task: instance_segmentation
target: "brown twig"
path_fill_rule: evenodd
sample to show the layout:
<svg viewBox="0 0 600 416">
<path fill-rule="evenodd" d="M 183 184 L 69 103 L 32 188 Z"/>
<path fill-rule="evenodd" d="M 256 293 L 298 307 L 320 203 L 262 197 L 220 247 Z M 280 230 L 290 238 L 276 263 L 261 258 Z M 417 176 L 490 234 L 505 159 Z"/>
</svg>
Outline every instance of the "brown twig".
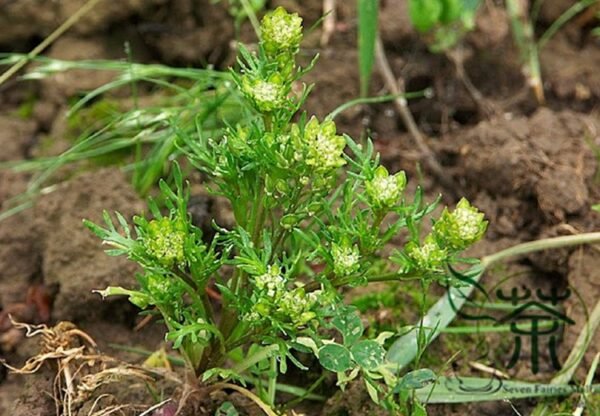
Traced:
<svg viewBox="0 0 600 416">
<path fill-rule="evenodd" d="M 446 56 L 454 65 L 457 76 L 462 83 L 468 93 L 477 106 L 479 110 L 484 116 L 488 118 L 499 112 L 493 105 L 492 103 L 487 100 L 479 90 L 472 82 L 465 69 L 464 64 L 465 57 L 463 48 L 460 45 L 446 52 Z"/>
<path fill-rule="evenodd" d="M 384 80 L 386 86 L 393 95 L 399 95 L 394 101 L 396 108 L 405 126 L 413 138 L 416 145 L 423 156 L 424 162 L 440 184 L 444 186 L 448 194 L 455 198 L 457 194 L 458 187 L 439 163 L 434 153 L 427 144 L 425 137 L 418 127 L 408 107 L 406 99 L 401 96 L 404 92 L 404 83 L 402 79 L 396 80 L 386 56 L 380 36 L 378 36 L 376 42 L 376 60 L 378 68 Z"/>
<path fill-rule="evenodd" d="M 96 6 L 100 0 L 88 0 L 85 4 L 72 15 L 53 32 L 25 56 L 20 59 L 4 73 L 0 77 L 0 85 L 7 81 L 10 77 L 16 73 L 30 61 L 50 45 L 64 33 L 80 20 L 83 16 Z"/>
<path fill-rule="evenodd" d="M 331 37 L 335 30 L 336 20 L 336 0 L 323 0 L 323 15 L 325 16 L 323 20 L 323 27 L 321 36 L 320 41 L 321 47 L 327 46 Z"/>
</svg>

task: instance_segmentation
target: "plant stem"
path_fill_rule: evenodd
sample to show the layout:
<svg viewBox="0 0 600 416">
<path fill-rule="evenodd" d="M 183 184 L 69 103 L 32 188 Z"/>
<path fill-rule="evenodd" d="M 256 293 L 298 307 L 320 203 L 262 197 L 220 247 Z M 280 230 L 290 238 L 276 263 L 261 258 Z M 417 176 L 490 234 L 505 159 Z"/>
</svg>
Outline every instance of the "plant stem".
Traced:
<svg viewBox="0 0 600 416">
<path fill-rule="evenodd" d="M 413 138 L 415 143 L 423 155 L 425 163 L 432 172 L 436 178 L 446 189 L 446 193 L 455 198 L 459 188 L 445 171 L 438 161 L 434 153 L 427 144 L 425 137 L 419 129 L 409 109 L 405 98 L 401 97 L 394 100 L 398 112 L 407 129 Z M 383 45 L 379 34 L 376 41 L 376 59 L 379 69 L 387 87 L 393 95 L 400 96 L 404 94 L 404 87 L 397 82 L 387 59 Z"/>
<path fill-rule="evenodd" d="M 530 242 L 522 243 L 481 258 L 481 266 L 486 269 L 493 264 L 508 258 L 521 256 L 533 252 L 585 244 L 595 244 L 600 243 L 600 231 L 593 233 L 586 233 L 577 235 L 557 237 L 542 239 Z"/>
<path fill-rule="evenodd" d="M 541 75 L 538 53 L 538 47 L 535 42 L 532 24 L 527 14 L 526 2 L 522 0 L 506 0 L 506 6 L 510 21 L 514 38 L 520 53 L 521 57 L 523 72 L 527 80 L 529 85 L 532 89 L 539 104 L 544 104 L 545 100 Z"/>
<path fill-rule="evenodd" d="M 258 352 L 247 358 L 241 362 L 235 365 L 232 369 L 233 372 L 239 374 L 243 372 L 249 368 L 253 365 L 261 361 L 270 357 L 274 352 L 278 350 L 278 346 L 274 344 L 264 347 Z"/>
<path fill-rule="evenodd" d="M 235 391 L 243 395 L 252 401 L 268 416 L 278 416 L 273 410 L 258 397 L 254 394 L 246 389 L 231 383 L 218 383 L 210 387 L 213 390 L 219 390 L 230 389 Z"/>
<path fill-rule="evenodd" d="M 271 357 L 271 362 L 267 394 L 267 401 L 269 405 L 274 406 L 275 404 L 275 399 L 277 383 L 278 370 L 277 367 L 277 359 L 276 355 Z"/>
<path fill-rule="evenodd" d="M 0 76 L 0 85 L 1 85 L 28 63 L 32 59 L 36 57 L 40 53 L 74 25 L 87 13 L 96 6 L 96 4 L 101 0 L 89 0 L 53 32 L 32 50 Z"/>
</svg>

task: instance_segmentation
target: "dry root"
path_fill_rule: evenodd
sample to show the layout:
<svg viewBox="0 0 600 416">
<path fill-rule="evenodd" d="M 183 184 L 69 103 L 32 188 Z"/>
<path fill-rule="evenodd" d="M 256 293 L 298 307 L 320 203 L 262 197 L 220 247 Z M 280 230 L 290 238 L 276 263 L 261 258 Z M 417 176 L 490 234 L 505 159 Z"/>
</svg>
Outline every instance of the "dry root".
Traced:
<svg viewBox="0 0 600 416">
<path fill-rule="evenodd" d="M 49 329 L 46 325 L 32 325 L 16 322 L 11 320 L 14 327 L 26 331 L 26 337 L 40 337 L 40 353 L 28 359 L 21 368 L 14 367 L 3 361 L 0 362 L 16 374 L 34 374 L 46 363 L 56 369 L 53 390 L 57 416 L 70 416 L 76 414 L 78 409 L 86 402 L 93 399 L 93 395 L 102 386 L 131 378 L 144 385 L 154 384 L 159 378 L 166 379 L 179 385 L 183 383 L 174 373 L 159 369 L 151 369 L 120 362 L 114 358 L 100 353 L 94 340 L 87 334 L 69 322 L 61 322 Z M 128 411 L 144 409 L 140 405 L 128 404 L 115 405 L 112 395 L 103 394 L 94 399 L 87 416 L 102 416 L 122 414 Z"/>
</svg>

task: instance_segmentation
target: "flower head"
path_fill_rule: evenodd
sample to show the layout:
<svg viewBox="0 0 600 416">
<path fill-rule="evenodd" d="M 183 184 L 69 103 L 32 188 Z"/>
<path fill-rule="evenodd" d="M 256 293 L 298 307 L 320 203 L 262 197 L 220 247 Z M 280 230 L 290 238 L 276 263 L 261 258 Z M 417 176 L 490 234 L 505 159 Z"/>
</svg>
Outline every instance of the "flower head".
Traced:
<svg viewBox="0 0 600 416">
<path fill-rule="evenodd" d="M 290 321 L 295 326 L 305 325 L 309 321 L 316 317 L 316 313 L 312 311 L 319 299 L 321 291 L 316 291 L 306 294 L 304 288 L 301 287 L 284 293 L 278 305 L 278 312 L 284 315 L 286 319 Z"/>
<path fill-rule="evenodd" d="M 318 171 L 328 171 L 343 166 L 346 162 L 343 157 L 343 152 L 346 145 L 346 141 L 342 136 L 336 135 L 336 128 L 335 123 L 331 120 L 327 120 L 320 124 L 316 118 L 312 117 L 305 127 L 304 136 L 304 143 L 308 151 L 307 165 L 314 167 Z"/>
<path fill-rule="evenodd" d="M 184 260 L 184 245 L 186 237 L 186 231 L 183 222 L 165 217 L 153 220 L 148 223 L 146 230 L 146 234 L 144 237 L 144 245 L 148 254 L 165 267 L 170 267 L 183 264 Z"/>
<path fill-rule="evenodd" d="M 401 171 L 394 175 L 390 175 L 385 167 L 379 166 L 375 171 L 374 178 L 366 183 L 366 189 L 367 195 L 373 207 L 378 208 L 390 208 L 397 204 L 400 197 L 406 185 L 406 178 L 405 173 Z"/>
<path fill-rule="evenodd" d="M 266 52 L 270 55 L 275 55 L 279 53 L 294 53 L 298 50 L 302 37 L 302 20 L 297 13 L 288 13 L 283 7 L 280 7 L 265 15 L 261 23 L 261 38 Z"/>
<path fill-rule="evenodd" d="M 483 235 L 487 227 L 487 221 L 484 220 L 484 214 L 480 212 L 476 207 L 471 206 L 469 202 L 464 198 L 462 198 L 453 212 L 450 212 L 445 208 L 439 220 L 434 224 L 433 231 L 436 238 L 445 245 L 454 250 L 461 250 L 478 241 Z"/>
<path fill-rule="evenodd" d="M 281 275 L 279 267 L 276 265 L 271 265 L 268 269 L 267 273 L 254 277 L 255 284 L 258 289 L 266 291 L 267 296 L 271 298 L 275 299 L 279 298 L 281 294 L 285 289 L 285 279 Z"/>
<path fill-rule="evenodd" d="M 332 249 L 331 253 L 334 261 L 334 273 L 338 276 L 347 276 L 357 271 L 360 267 L 359 261 L 360 257 L 358 247 L 355 245 L 351 247 L 345 244 L 339 245 L 334 243 L 332 245 Z"/>
<path fill-rule="evenodd" d="M 419 270 L 436 270 L 443 264 L 447 257 L 446 251 L 440 247 L 432 235 L 428 235 L 423 242 L 423 244 L 419 245 L 413 242 L 408 243 L 406 247 L 406 252 L 409 258 L 411 258 Z"/>
<path fill-rule="evenodd" d="M 242 91 L 247 98 L 253 103 L 260 112 L 267 113 L 282 107 L 286 101 L 286 95 L 281 78 L 278 74 L 274 74 L 266 80 L 255 78 L 249 75 L 243 75 L 241 83 L 242 87 Z"/>
</svg>

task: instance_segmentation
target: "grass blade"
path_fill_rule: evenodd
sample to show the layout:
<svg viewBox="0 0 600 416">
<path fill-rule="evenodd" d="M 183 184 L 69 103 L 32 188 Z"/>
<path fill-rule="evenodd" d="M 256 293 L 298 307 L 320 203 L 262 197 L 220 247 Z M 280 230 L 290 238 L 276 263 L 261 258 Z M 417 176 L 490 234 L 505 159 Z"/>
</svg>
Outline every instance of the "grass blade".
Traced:
<svg viewBox="0 0 600 416">
<path fill-rule="evenodd" d="M 378 0 L 358 0 L 358 45 L 359 63 L 360 85 L 360 94 L 362 98 L 367 96 L 375 59 L 375 47 L 378 29 Z"/>
</svg>

